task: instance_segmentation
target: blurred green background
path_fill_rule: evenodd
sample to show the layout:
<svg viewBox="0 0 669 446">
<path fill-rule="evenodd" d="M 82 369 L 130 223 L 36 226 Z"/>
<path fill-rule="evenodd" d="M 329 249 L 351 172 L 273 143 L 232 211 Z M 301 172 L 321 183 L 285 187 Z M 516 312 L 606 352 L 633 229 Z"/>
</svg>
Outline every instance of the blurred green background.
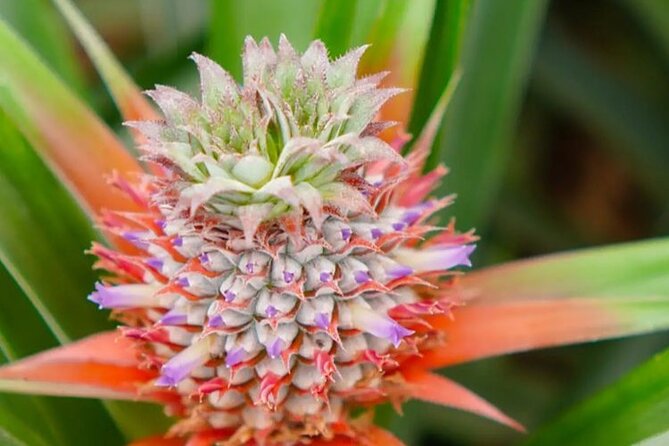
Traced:
<svg viewBox="0 0 669 446">
<path fill-rule="evenodd" d="M 433 0 L 219 0 L 80 0 L 75 2 L 143 89 L 161 83 L 196 92 L 197 82 L 195 67 L 185 58 L 194 50 L 211 56 L 239 76 L 241 42 L 245 35 L 277 37 L 282 31 L 302 50 L 315 35 L 324 39 L 335 56 L 354 44 L 373 43 L 365 62 L 366 70 L 393 69 L 395 84 L 413 89 L 390 106 L 388 116 L 403 120 L 409 132 L 421 128 L 456 65 L 463 67 L 463 79 L 446 116 L 430 162 L 443 162 L 452 170 L 441 190 L 458 193 L 458 201 L 443 218 L 456 217 L 460 229 L 475 227 L 482 238 L 475 264 L 483 266 L 545 253 L 666 235 L 669 231 L 669 1 L 664 0 L 473 0 L 469 1 Z M 543 351 L 483 361 L 447 370 L 447 374 L 482 395 L 533 430 L 616 379 L 667 345 L 669 338 L 665 333 L 631 339 Z M 84 53 L 49 0 L 0 0 L 0 13 L 74 90 L 128 141 L 117 110 Z M 378 419 L 411 445 L 495 445 L 522 443 L 527 437 L 478 417 L 416 403 L 406 404 L 403 418 L 384 407 L 378 414 Z M 100 424 L 101 444 L 118 444 L 117 434 L 104 435 L 105 424 Z M 86 247 L 73 244 L 61 248 L 76 257 Z M 73 413 L 85 409 L 84 402 L 70 401 Z"/>
</svg>

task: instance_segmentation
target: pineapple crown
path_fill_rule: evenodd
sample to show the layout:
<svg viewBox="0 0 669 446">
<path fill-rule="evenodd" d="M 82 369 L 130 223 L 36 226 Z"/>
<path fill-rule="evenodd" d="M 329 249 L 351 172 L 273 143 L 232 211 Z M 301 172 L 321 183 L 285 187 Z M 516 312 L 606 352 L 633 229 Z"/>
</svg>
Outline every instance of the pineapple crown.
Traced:
<svg viewBox="0 0 669 446">
<path fill-rule="evenodd" d="M 330 61 L 324 43 L 316 41 L 300 56 L 282 34 L 276 52 L 266 37 L 258 44 L 250 37 L 246 38 L 243 56 L 243 85 L 239 86 L 229 74 L 213 61 L 199 54 L 193 54 L 201 79 L 201 102 L 171 87 L 159 86 L 148 93 L 163 111 L 166 120 L 159 122 L 131 122 L 127 124 L 144 134 L 147 158 L 158 162 L 177 174 L 175 184 L 179 198 L 174 212 L 188 211 L 192 216 L 204 207 L 229 224 L 243 229 L 249 240 L 260 223 L 288 214 L 301 215 L 304 208 L 318 228 L 324 219 L 322 208 L 327 205 L 342 215 L 353 213 L 375 213 L 358 187 L 351 186 L 362 182 L 355 172 L 358 166 L 383 159 L 404 165 L 403 157 L 375 135 L 393 123 L 373 122 L 381 106 L 403 89 L 378 87 L 386 72 L 360 79 L 356 77 L 357 65 L 367 46 L 356 48 L 335 61 Z"/>
</svg>

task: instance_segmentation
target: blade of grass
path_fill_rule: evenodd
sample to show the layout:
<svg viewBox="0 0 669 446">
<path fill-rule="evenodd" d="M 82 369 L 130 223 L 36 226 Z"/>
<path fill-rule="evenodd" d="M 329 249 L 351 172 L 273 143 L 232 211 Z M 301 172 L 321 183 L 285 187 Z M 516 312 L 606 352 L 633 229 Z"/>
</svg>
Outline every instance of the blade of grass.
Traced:
<svg viewBox="0 0 669 446">
<path fill-rule="evenodd" d="M 463 78 L 444 119 L 439 150 L 443 161 L 451 170 L 444 182 L 440 192 L 458 193 L 458 199 L 449 212 L 456 214 L 461 227 L 484 226 L 489 215 L 505 165 L 511 153 L 510 142 L 529 70 L 537 38 L 543 19 L 547 2 L 543 0 L 515 0 L 504 2 L 493 0 L 481 0 L 474 3 L 463 43 L 462 56 Z M 433 155 L 432 162 L 436 162 L 437 155 Z"/>
<path fill-rule="evenodd" d="M 337 57 L 343 54 L 349 49 L 356 15 L 357 0 L 325 0 L 322 4 L 314 33 L 314 38 L 322 40 L 328 49 L 331 57 Z"/>
<path fill-rule="evenodd" d="M 555 445 L 592 445 L 596 444 L 619 445 L 635 443 L 669 430 L 669 349 L 639 367 L 614 384 L 592 398 L 579 405 L 532 436 L 525 444 L 546 446 Z"/>
</svg>

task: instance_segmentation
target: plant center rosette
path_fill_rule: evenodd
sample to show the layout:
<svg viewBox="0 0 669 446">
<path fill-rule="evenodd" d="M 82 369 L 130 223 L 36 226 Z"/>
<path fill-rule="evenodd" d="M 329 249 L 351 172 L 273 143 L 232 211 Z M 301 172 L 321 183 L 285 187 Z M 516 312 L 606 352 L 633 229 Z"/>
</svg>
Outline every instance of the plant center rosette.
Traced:
<svg viewBox="0 0 669 446">
<path fill-rule="evenodd" d="M 322 43 L 316 41 L 300 56 L 282 36 L 276 52 L 268 42 L 245 41 L 243 86 L 239 86 L 221 67 L 203 56 L 193 55 L 201 76 L 201 101 L 163 85 L 148 93 L 161 109 L 166 120 L 128 123 L 143 135 L 145 158 L 161 173 L 127 182 L 119 177 L 113 181 L 142 207 L 140 212 L 106 212 L 102 221 L 105 230 L 126 240 L 132 247 L 116 251 L 96 244 L 91 251 L 99 258 L 97 266 L 111 273 L 89 297 L 124 323 L 122 334 L 136 340 L 144 366 L 156 371 L 156 380 L 138 391 L 162 393 L 171 413 L 183 418 L 172 430 L 179 436 L 208 429 L 229 430 L 239 445 L 253 438 L 288 443 L 316 436 L 327 438 L 346 428 L 352 410 L 388 401 L 400 404 L 404 399 L 402 367 L 423 351 L 445 345 L 425 316 L 448 313 L 455 304 L 452 268 L 468 264 L 474 236 L 427 224 L 428 218 L 452 200 L 425 198 L 444 172 L 442 168 L 422 176 L 423 153 L 417 152 L 405 159 L 399 154 L 401 143 L 389 144 L 376 136 L 391 124 L 374 120 L 383 104 L 402 90 L 378 87 L 385 74 L 359 78 L 356 74 L 363 47 L 331 62 Z"/>
</svg>

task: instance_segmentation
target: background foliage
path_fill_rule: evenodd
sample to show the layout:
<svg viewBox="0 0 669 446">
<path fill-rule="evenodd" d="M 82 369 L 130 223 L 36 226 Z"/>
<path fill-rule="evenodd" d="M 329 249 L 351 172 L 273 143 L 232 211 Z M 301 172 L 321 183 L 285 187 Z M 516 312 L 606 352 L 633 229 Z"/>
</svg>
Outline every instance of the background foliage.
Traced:
<svg viewBox="0 0 669 446">
<path fill-rule="evenodd" d="M 475 227 L 484 240 L 474 262 L 481 266 L 550 252 L 662 236 L 669 230 L 669 3 L 663 0 L 508 0 L 189 0 L 80 0 L 76 3 L 143 89 L 161 83 L 196 91 L 196 71 L 185 57 L 193 50 L 210 55 L 239 77 L 241 41 L 245 35 L 277 37 L 282 31 L 302 50 L 313 37 L 323 38 L 335 56 L 354 44 L 373 43 L 364 62 L 366 72 L 391 68 L 393 84 L 413 89 L 394 101 L 386 112 L 415 132 L 423 123 L 458 65 L 464 74 L 433 149 L 430 165 L 444 162 L 451 170 L 441 192 L 458 192 L 458 201 L 443 217 L 457 216 L 460 228 Z M 383 407 L 377 418 L 410 444 L 627 444 L 660 434 L 669 418 L 669 358 L 663 353 L 614 385 L 623 375 L 668 345 L 666 333 L 637 338 L 491 359 L 447 370 L 448 374 L 489 399 L 529 427 L 529 437 L 469 415 L 413 403 L 406 404 L 403 418 Z M 95 280 L 83 251 L 96 236 L 82 212 L 21 135 L 5 79 L 0 77 L 0 256 L 0 360 L 12 360 L 110 325 L 84 298 Z M 153 408 L 86 401 L 1 395 L 0 400 L 0 443 L 34 445 L 121 444 L 124 438 L 160 431 L 164 422 Z M 0 0 L 0 16 L 38 52 L 53 71 L 127 140 L 112 100 L 50 0 Z"/>
</svg>

